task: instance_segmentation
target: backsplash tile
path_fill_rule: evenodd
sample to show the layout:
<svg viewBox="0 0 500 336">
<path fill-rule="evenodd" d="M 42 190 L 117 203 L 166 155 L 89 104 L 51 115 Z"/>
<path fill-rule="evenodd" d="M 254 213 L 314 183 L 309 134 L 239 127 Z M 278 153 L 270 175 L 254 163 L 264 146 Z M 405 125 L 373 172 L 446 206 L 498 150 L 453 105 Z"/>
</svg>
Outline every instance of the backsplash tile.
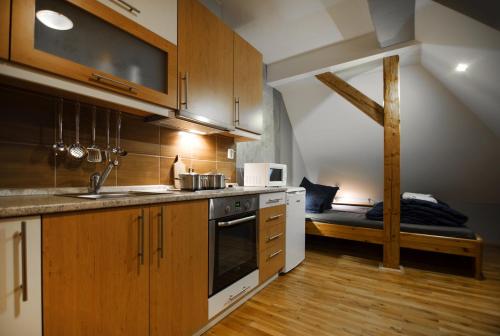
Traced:
<svg viewBox="0 0 500 336">
<path fill-rule="evenodd" d="M 0 188 L 40 188 L 63 187 L 87 187 L 90 175 L 94 172 L 103 170 L 106 163 L 94 164 L 85 160 L 75 161 L 65 156 L 55 158 L 51 148 L 56 138 L 57 122 L 57 98 L 8 87 L 0 86 L 1 116 L 0 123 L 0 155 L 3 161 L 0 167 Z M 226 159 L 227 148 L 235 148 L 234 138 L 217 135 L 197 135 L 159 127 L 143 122 L 141 118 L 122 113 L 122 147 L 130 154 L 120 159 L 120 166 L 112 172 L 105 184 L 107 186 L 158 184 L 173 185 L 173 164 L 175 156 L 179 155 L 188 168 L 194 168 L 196 172 L 203 173 L 217 171 L 226 174 L 228 178 L 235 179 L 235 160 Z M 64 143 L 68 146 L 75 142 L 75 103 L 71 101 L 64 102 L 63 134 Z M 80 141 L 85 147 L 91 144 L 91 106 L 81 104 Z M 96 122 L 96 136 L 98 146 L 104 149 L 106 145 L 106 110 L 98 107 Z M 111 113 L 110 141 L 111 147 L 115 146 L 116 111 Z"/>
</svg>

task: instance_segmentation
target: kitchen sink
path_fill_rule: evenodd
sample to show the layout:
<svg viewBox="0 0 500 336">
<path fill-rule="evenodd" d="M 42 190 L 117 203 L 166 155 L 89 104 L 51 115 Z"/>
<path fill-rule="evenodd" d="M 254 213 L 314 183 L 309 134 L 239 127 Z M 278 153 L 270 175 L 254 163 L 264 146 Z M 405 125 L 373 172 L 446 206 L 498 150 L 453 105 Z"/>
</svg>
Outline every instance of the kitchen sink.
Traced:
<svg viewBox="0 0 500 336">
<path fill-rule="evenodd" d="M 80 198 L 89 199 L 101 199 L 120 198 L 127 197 L 148 196 L 157 195 L 172 194 L 172 191 L 127 191 L 123 192 L 101 192 L 96 194 L 90 193 L 68 194 L 63 194 L 59 196 Z"/>
</svg>

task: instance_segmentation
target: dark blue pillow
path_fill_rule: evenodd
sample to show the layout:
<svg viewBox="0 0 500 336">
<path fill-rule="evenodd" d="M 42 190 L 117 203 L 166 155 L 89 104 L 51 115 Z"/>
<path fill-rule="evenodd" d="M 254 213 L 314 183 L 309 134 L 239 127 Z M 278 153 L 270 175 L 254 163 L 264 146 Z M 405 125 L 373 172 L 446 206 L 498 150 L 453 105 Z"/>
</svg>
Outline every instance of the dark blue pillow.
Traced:
<svg viewBox="0 0 500 336">
<path fill-rule="evenodd" d="M 306 211 L 307 207 L 308 199 L 311 198 L 309 202 L 311 206 L 321 201 L 321 207 L 313 207 L 311 208 L 317 210 L 321 209 L 320 212 L 324 210 L 328 210 L 332 208 L 331 204 L 339 188 L 327 186 L 311 183 L 305 176 L 299 186 L 306 188 Z"/>
<path fill-rule="evenodd" d="M 322 193 L 318 191 L 314 190 L 307 190 L 306 193 L 306 212 L 311 213 L 321 213 L 325 210 L 324 206 L 325 200 L 325 195 Z"/>
</svg>

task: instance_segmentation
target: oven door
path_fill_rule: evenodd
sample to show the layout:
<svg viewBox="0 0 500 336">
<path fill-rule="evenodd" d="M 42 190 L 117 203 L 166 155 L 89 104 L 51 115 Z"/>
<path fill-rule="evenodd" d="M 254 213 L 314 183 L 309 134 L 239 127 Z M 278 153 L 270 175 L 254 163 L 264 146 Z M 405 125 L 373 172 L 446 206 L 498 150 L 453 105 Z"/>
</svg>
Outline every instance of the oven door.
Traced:
<svg viewBox="0 0 500 336">
<path fill-rule="evenodd" d="M 209 297 L 215 294 L 254 271 L 258 268 L 257 263 L 257 213 L 256 211 L 209 221 Z"/>
</svg>

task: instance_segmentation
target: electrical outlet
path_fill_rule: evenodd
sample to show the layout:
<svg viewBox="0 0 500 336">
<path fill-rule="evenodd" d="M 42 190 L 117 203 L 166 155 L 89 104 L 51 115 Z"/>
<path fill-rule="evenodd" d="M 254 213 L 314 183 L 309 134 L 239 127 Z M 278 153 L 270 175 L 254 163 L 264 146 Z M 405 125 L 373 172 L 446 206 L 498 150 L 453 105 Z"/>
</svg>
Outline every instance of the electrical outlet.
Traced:
<svg viewBox="0 0 500 336">
<path fill-rule="evenodd" d="M 227 151 L 227 159 L 234 160 L 235 156 L 235 150 L 230 148 Z"/>
</svg>

